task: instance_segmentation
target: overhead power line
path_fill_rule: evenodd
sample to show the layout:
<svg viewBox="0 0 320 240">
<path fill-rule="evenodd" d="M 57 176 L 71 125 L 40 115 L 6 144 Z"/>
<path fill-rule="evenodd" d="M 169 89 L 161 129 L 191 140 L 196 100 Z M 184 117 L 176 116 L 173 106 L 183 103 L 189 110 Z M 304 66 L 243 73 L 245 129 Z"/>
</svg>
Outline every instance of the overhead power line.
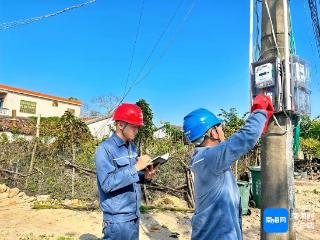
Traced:
<svg viewBox="0 0 320 240">
<path fill-rule="evenodd" d="M 320 58 L 320 29 L 318 13 L 316 0 L 308 0 L 309 7 L 312 21 L 313 28 L 315 40 L 316 41 L 318 53 L 318 54 Z"/>
<path fill-rule="evenodd" d="M 135 79 L 138 79 L 142 74 L 145 69 L 145 68 L 154 54 L 160 43 L 163 38 L 169 29 L 179 10 L 183 4 L 185 0 L 181 0 L 177 6 L 175 10 L 169 20 L 165 27 L 157 39 L 150 52 L 142 66 L 139 71 Z"/>
<path fill-rule="evenodd" d="M 169 40 L 163 49 L 158 60 L 154 63 L 144 75 L 142 75 L 142 71 L 140 72 L 139 73 L 137 77 L 132 83 L 128 89 L 122 97 L 120 103 L 119 101 L 119 105 L 121 104 L 133 88 L 139 84 L 139 83 L 147 78 L 155 67 L 156 67 L 165 55 L 166 53 L 176 40 L 179 33 L 183 28 L 188 19 L 191 15 L 196 4 L 197 0 L 193 0 L 190 7 L 187 12 L 183 17 L 180 23 L 175 30 L 172 37 Z"/>
<path fill-rule="evenodd" d="M 71 6 L 53 13 L 48 14 L 41 16 L 32 18 L 19 20 L 11 22 L 5 23 L 1 23 L 0 26 L 0 30 L 5 30 L 32 23 L 47 18 L 59 15 L 64 13 L 68 11 L 83 7 L 84 6 L 96 2 L 96 0 L 91 0 L 84 3 L 76 5 Z"/>
<path fill-rule="evenodd" d="M 133 63 L 137 42 L 139 35 L 141 27 L 142 18 L 144 10 L 144 4 L 145 0 L 142 0 L 141 4 L 140 13 L 137 29 L 133 45 L 132 51 L 131 58 L 130 62 L 127 76 L 125 84 L 124 92 L 128 91 L 127 90 L 127 87 L 129 80 Z"/>
</svg>

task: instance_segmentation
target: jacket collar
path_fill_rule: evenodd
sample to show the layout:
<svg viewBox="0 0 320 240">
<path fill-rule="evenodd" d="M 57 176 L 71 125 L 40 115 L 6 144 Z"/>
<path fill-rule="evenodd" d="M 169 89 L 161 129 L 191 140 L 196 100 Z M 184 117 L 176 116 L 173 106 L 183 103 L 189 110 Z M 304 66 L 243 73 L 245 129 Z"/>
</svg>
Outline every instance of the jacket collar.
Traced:
<svg viewBox="0 0 320 240">
<path fill-rule="evenodd" d="M 122 140 L 116 133 L 113 133 L 113 135 L 111 137 L 117 145 L 119 147 L 123 146 L 123 145 L 127 146 L 127 143 Z"/>
</svg>

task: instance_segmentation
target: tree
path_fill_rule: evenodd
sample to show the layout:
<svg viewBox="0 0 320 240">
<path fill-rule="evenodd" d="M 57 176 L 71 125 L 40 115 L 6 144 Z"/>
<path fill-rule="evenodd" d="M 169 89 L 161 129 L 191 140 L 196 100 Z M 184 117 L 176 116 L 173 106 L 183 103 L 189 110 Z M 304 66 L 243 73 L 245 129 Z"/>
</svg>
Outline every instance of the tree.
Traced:
<svg viewBox="0 0 320 240">
<path fill-rule="evenodd" d="M 300 125 L 300 136 L 303 138 L 309 138 L 310 136 L 310 132 L 311 122 L 312 122 L 309 116 L 301 116 Z"/>
<path fill-rule="evenodd" d="M 222 118 L 225 124 L 225 128 L 224 130 L 226 137 L 228 137 L 239 130 L 243 126 L 245 122 L 245 118 L 246 114 L 245 114 L 241 117 L 239 117 L 237 112 L 236 108 L 230 108 L 229 111 L 223 110 L 225 109 L 220 109 L 221 113 L 218 114 L 218 116 Z"/>
<path fill-rule="evenodd" d="M 94 105 L 96 105 L 103 110 L 102 115 L 107 115 L 105 116 L 111 115 L 120 102 L 120 98 L 111 94 L 104 96 L 100 96 L 96 98 L 92 101 Z M 95 111 L 90 111 L 93 112 L 97 112 Z"/>
<path fill-rule="evenodd" d="M 312 159 L 314 157 L 320 157 L 320 141 L 317 140 L 312 138 L 305 138 L 307 139 L 301 138 L 301 148 L 304 153 L 307 157 L 308 159 Z"/>
<path fill-rule="evenodd" d="M 165 132 L 171 139 L 173 143 L 181 143 L 185 142 L 184 134 L 183 131 L 182 127 L 172 125 L 168 122 L 165 122 L 163 127 Z"/>
<path fill-rule="evenodd" d="M 312 159 L 314 157 L 320 157 L 320 120 L 316 118 L 317 119 L 311 119 L 310 117 L 306 116 L 302 116 L 300 126 L 301 124 L 301 132 L 300 136 L 301 142 L 301 149 L 307 157 L 308 159 Z"/>
<path fill-rule="evenodd" d="M 144 124 L 139 130 L 138 134 L 136 137 L 135 141 L 138 147 L 139 151 L 141 155 L 146 153 L 147 146 L 150 141 L 153 137 L 154 130 L 153 119 L 153 113 L 149 105 L 144 99 L 140 99 L 136 104 L 141 108 L 143 114 Z M 145 201 L 148 206 L 149 203 L 149 198 L 147 190 L 145 185 L 143 185 L 142 188 L 142 193 Z"/>
<path fill-rule="evenodd" d="M 79 101 L 79 99 L 75 97 L 69 97 L 68 99 L 70 100 Z"/>
<path fill-rule="evenodd" d="M 88 128 L 87 125 L 78 118 L 76 118 L 71 112 L 67 111 L 61 118 L 61 127 L 60 132 L 58 136 L 57 143 L 59 148 L 68 152 L 72 152 L 72 163 L 75 164 L 76 158 L 76 147 L 80 147 L 82 143 L 92 140 L 92 137 Z M 72 179 L 72 198 L 74 195 L 74 189 L 75 173 L 75 169 L 73 166 Z"/>
<path fill-rule="evenodd" d="M 311 125 L 309 130 L 309 134 L 311 138 L 315 139 L 320 140 L 320 121 L 319 119 L 315 119 L 311 121 Z"/>
<path fill-rule="evenodd" d="M 145 153 L 147 144 L 153 137 L 153 134 L 155 130 L 153 123 L 153 113 L 149 105 L 144 99 L 141 99 L 136 103 L 142 110 L 144 122 L 144 126 L 142 126 L 139 130 L 139 132 L 136 138 L 136 143 L 141 154 Z"/>
</svg>

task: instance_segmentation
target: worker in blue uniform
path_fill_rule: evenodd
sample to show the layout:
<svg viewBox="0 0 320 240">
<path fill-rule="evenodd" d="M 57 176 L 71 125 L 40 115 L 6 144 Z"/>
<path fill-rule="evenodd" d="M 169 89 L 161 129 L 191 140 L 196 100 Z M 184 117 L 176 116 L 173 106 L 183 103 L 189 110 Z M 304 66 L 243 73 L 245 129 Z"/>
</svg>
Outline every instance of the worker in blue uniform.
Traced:
<svg viewBox="0 0 320 240">
<path fill-rule="evenodd" d="M 140 126 L 143 126 L 143 117 L 141 109 L 137 105 L 124 103 L 119 106 L 114 112 L 113 119 L 116 123 L 116 130 L 114 134 L 106 140 L 97 148 L 95 157 L 97 177 L 97 183 L 99 192 L 100 204 L 103 214 L 103 240 L 138 240 L 139 238 L 140 199 L 141 195 L 140 183 L 151 180 L 155 176 L 156 169 L 149 165 L 151 159 L 147 154 L 138 158 L 136 146 L 133 141 L 138 132 Z"/>
<path fill-rule="evenodd" d="M 240 196 L 235 177 L 230 168 L 233 162 L 245 154 L 254 147 L 273 112 L 273 106 L 269 97 L 258 95 L 254 100 L 251 110 L 251 114 L 248 118 L 244 127 L 230 137 L 229 139 L 225 140 L 223 129 L 221 125 L 222 121 L 211 112 L 202 108 L 193 111 L 184 118 L 183 128 L 188 141 L 195 145 L 195 149 L 190 162 L 190 166 L 194 178 L 195 192 L 195 212 L 192 218 L 192 240 L 215 240 L 226 239 L 231 240 L 242 239 L 242 229 Z"/>
</svg>

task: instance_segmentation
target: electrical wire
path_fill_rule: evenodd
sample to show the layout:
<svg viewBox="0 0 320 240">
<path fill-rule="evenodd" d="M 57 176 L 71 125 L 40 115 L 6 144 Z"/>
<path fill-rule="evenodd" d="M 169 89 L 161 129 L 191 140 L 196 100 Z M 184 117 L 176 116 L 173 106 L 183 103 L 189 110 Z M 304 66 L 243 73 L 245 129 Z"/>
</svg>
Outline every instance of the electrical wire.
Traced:
<svg viewBox="0 0 320 240">
<path fill-rule="evenodd" d="M 312 40 L 310 40 L 310 42 L 309 43 L 312 50 L 312 54 L 315 59 L 319 59 L 319 53 L 317 46 L 316 47 Z M 308 22 L 307 26 L 309 31 L 308 32 L 310 39 L 312 39 L 312 37 L 316 42 L 316 39 L 314 37 L 313 24 Z M 312 21 L 312 18 L 308 18 L 311 16 L 308 13 L 306 1 L 304 3 L 304 11 L 306 19 L 309 19 L 309 21 Z M 319 76 L 318 65 L 316 61 L 314 61 L 313 64 L 313 68 L 315 71 L 315 76 Z M 318 80 L 317 83 L 318 87 L 320 86 L 320 82 Z M 317 54 L 318 56 L 316 56 L 315 52 L 317 52 Z M 317 80 L 320 77 L 316 77 Z M 313 34 L 313 37 L 312 36 Z M 314 50 L 316 51 L 313 51 Z"/>
<path fill-rule="evenodd" d="M 163 50 L 161 55 L 160 58 L 157 63 L 153 65 L 145 75 L 139 79 L 139 75 L 129 88 L 124 94 L 118 103 L 119 104 L 116 104 L 111 112 L 112 112 L 123 102 L 125 98 L 135 86 L 148 77 L 151 72 L 156 66 L 159 61 L 163 58 L 165 54 L 176 39 L 176 38 L 178 34 L 182 29 L 184 25 L 188 19 L 191 15 L 194 8 L 197 0 L 193 0 L 193 1 L 190 7 L 187 12 L 184 16 L 181 22 L 177 28 L 176 29 L 173 36 Z M 174 13 L 170 19 L 166 27 L 162 33 L 161 34 L 148 57 L 144 65 L 145 66 L 148 62 L 152 56 L 161 40 L 171 24 L 176 15 L 184 0 L 181 0 Z M 101 127 L 102 128 L 105 126 Z"/>
<path fill-rule="evenodd" d="M 160 61 L 171 46 L 172 46 L 176 39 L 178 34 L 182 29 L 184 25 L 188 19 L 191 15 L 194 8 L 197 0 L 193 0 L 193 1 L 188 11 L 184 16 L 181 22 L 177 28 L 176 29 L 173 35 L 164 48 L 157 62 L 150 67 L 146 74 L 141 77 L 136 79 L 129 88 L 128 90 L 123 96 L 119 104 L 121 104 L 125 98 L 135 86 L 136 86 L 142 81 L 148 77 L 154 68 L 158 65 Z"/>
<path fill-rule="evenodd" d="M 175 10 L 169 20 L 167 24 L 163 30 L 160 34 L 158 38 L 152 48 L 149 54 L 146 59 L 139 71 L 136 78 L 135 79 L 129 89 L 127 89 L 127 84 L 126 87 L 120 102 L 119 104 L 122 102 L 129 93 L 131 91 L 132 87 L 137 80 L 138 79 L 140 78 L 145 68 L 154 54 L 158 46 L 163 38 L 170 27 L 178 12 L 182 5 L 185 0 L 181 0 L 177 6 Z"/>
<path fill-rule="evenodd" d="M 281 56 L 275 33 L 273 24 L 269 8 L 267 1 L 267 0 L 264 1 L 266 8 L 271 26 L 272 34 L 279 58 L 281 59 Z M 292 130 L 293 129 L 291 121 L 289 121 L 290 123 L 290 127 L 288 128 L 286 124 L 286 130 L 283 129 L 279 123 L 274 114 L 273 117 L 273 118 L 277 126 L 285 133 Z M 284 73 L 282 61 L 281 63 L 280 61 L 281 71 L 282 76 L 284 76 Z M 283 110 L 283 112 L 287 118 L 290 118 L 285 110 Z M 283 92 L 280 99 L 280 102 L 284 101 L 283 100 Z M 282 89 L 284 89 L 284 81 L 282 81 Z"/>
<path fill-rule="evenodd" d="M 285 134 L 292 129 L 292 124 L 290 124 L 291 126 L 290 127 L 286 129 L 282 128 L 282 127 L 279 123 L 277 119 L 273 113 L 273 117 L 274 121 L 276 124 L 283 132 L 282 134 Z M 289 122 L 291 122 L 290 120 Z"/>
<path fill-rule="evenodd" d="M 264 2 L 265 4 L 269 19 L 270 23 L 271 23 L 271 27 L 273 39 L 276 46 L 277 54 L 278 52 L 278 56 L 281 60 L 281 56 L 280 52 L 275 33 L 273 23 L 270 12 L 269 7 L 269 6 L 266 0 Z M 283 92 L 281 92 L 281 94 L 279 90 L 279 103 L 280 101 L 282 104 L 283 98 Z M 280 61 L 281 71 L 282 77 L 284 74 L 283 65 Z M 282 81 L 282 91 L 284 88 L 284 81 Z"/>
<path fill-rule="evenodd" d="M 169 20 L 167 24 L 159 36 L 153 47 L 141 68 L 138 73 L 136 79 L 135 77 L 135 81 L 141 76 L 146 66 L 149 62 L 156 50 L 161 41 L 170 27 L 177 14 L 179 10 L 183 4 L 185 0 L 181 0 L 177 6 L 175 10 Z"/>
<path fill-rule="evenodd" d="M 267 2 L 267 0 L 264 1 L 268 15 L 271 25 L 271 29 L 274 42 L 276 46 L 277 54 L 278 52 L 278 57 L 282 58 L 281 57 L 281 56 L 279 48 L 277 41 L 276 36 L 274 29 L 274 28 L 271 16 L 269 6 Z"/>
<path fill-rule="evenodd" d="M 295 55 L 296 53 L 296 48 L 294 36 L 293 31 L 292 21 L 290 8 L 287 10 L 289 10 L 289 14 L 290 30 L 290 53 Z"/>
<path fill-rule="evenodd" d="M 314 0 L 308 0 L 309 7 L 311 16 L 313 29 L 314 33 L 314 36 L 316 41 L 318 53 L 318 54 L 320 58 L 320 27 L 318 14 L 316 1 Z"/>
<path fill-rule="evenodd" d="M 260 26 L 259 21 L 258 6 L 258 2 L 261 2 L 257 0 L 255 2 L 255 7 L 256 23 L 256 36 L 255 53 L 255 60 L 259 58 L 259 57 L 256 56 L 260 56 L 261 52 L 261 48 L 259 42 L 259 38 L 260 40 L 259 35 L 260 37 L 259 24 Z"/>
<path fill-rule="evenodd" d="M 0 24 L 0 30 L 5 30 L 13 28 L 20 26 L 29 24 L 47 18 L 59 15 L 68 11 L 79 8 L 92 3 L 96 2 L 96 0 L 90 0 L 90 1 L 80 4 L 65 8 L 56 12 L 41 16 L 32 18 L 14 21 L 13 22 L 3 23 Z"/>
<path fill-rule="evenodd" d="M 129 80 L 133 63 L 133 58 L 134 60 L 135 53 L 137 42 L 139 35 L 141 27 L 141 23 L 144 10 L 144 4 L 145 0 L 142 0 L 141 4 L 140 13 L 137 29 L 133 45 L 132 51 L 131 58 L 129 66 L 126 80 L 125 84 L 124 93 L 127 91 L 127 87 Z"/>
</svg>

